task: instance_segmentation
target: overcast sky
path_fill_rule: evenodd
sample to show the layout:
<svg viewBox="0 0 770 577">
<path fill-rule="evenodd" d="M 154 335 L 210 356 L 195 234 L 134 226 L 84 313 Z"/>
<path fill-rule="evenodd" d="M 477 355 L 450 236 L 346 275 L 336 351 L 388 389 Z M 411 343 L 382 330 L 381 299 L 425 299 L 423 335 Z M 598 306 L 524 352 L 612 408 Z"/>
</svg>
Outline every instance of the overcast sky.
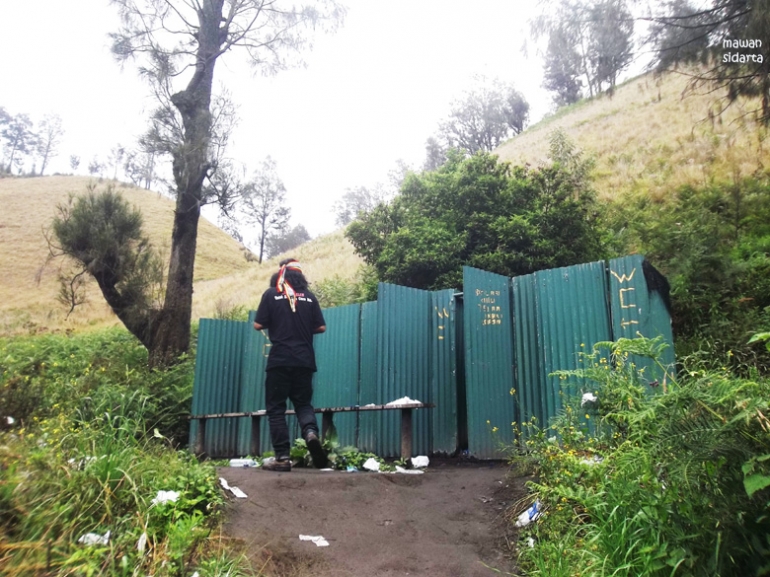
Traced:
<svg viewBox="0 0 770 577">
<path fill-rule="evenodd" d="M 473 85 L 475 74 L 513 82 L 530 103 L 533 122 L 551 109 L 551 97 L 541 89 L 541 64 L 531 52 L 527 59 L 520 49 L 537 2 L 517 0 L 347 0 L 348 13 L 343 25 L 334 35 L 318 36 L 313 51 L 304 56 L 308 67 L 282 72 L 272 77 L 252 76 L 239 53 L 230 54 L 216 65 L 215 83 L 228 87 L 238 108 L 239 121 L 230 155 L 253 171 L 268 154 L 274 159 L 289 196 L 294 224 L 303 223 L 313 236 L 335 229 L 331 205 L 350 187 L 383 183 L 399 159 L 418 169 L 425 158 L 424 143 L 449 111 L 451 102 Z M 148 89 L 130 64 L 121 70 L 110 55 L 108 33 L 117 29 L 117 10 L 106 0 L 30 0 L 26 2 L 4 2 L 0 22 L 0 103 L 10 114 L 27 113 L 36 123 L 48 112 L 62 117 L 66 133 L 58 155 L 45 172 L 70 172 L 69 158 L 72 153 L 81 156 L 80 173 L 87 174 L 87 164 L 96 156 L 103 160 L 117 143 L 133 147 L 153 106 Z"/>
</svg>

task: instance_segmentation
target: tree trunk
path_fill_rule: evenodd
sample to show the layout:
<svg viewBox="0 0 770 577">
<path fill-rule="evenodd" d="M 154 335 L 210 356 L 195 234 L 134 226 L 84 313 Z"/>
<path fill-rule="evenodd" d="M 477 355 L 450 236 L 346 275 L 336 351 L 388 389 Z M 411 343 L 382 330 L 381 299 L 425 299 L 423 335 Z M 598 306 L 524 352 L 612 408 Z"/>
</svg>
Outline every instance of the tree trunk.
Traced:
<svg viewBox="0 0 770 577">
<path fill-rule="evenodd" d="M 192 310 L 193 278 L 203 183 L 211 167 L 208 155 L 212 121 L 210 108 L 214 66 L 221 46 L 219 25 L 222 18 L 223 0 L 204 0 L 198 14 L 199 24 L 197 62 L 194 75 L 185 89 L 173 95 L 171 100 L 181 114 L 184 128 L 184 141 L 173 153 L 173 172 L 177 190 L 177 200 L 174 218 L 168 279 L 164 304 L 153 330 L 152 345 L 149 350 L 150 366 L 168 365 L 189 349 Z"/>
</svg>

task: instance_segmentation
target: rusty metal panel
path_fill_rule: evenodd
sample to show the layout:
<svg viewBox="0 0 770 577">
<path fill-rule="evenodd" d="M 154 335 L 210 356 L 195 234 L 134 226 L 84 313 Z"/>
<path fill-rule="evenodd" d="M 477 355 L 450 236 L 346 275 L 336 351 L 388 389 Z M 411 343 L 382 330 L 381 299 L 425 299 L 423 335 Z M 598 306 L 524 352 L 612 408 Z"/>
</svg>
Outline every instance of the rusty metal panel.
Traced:
<svg viewBox="0 0 770 577">
<path fill-rule="evenodd" d="M 200 319 L 192 407 L 193 415 L 240 411 L 241 379 L 243 356 L 244 322 L 206 319 Z M 238 454 L 238 424 L 235 418 L 209 420 L 207 424 L 204 450 L 209 457 L 230 457 Z M 196 439 L 198 423 L 191 420 L 190 439 Z"/>
<path fill-rule="evenodd" d="M 471 455 L 480 458 L 502 458 L 501 445 L 513 443 L 512 423 L 516 420 L 514 396 L 515 390 L 513 348 L 513 329 L 509 278 L 469 267 L 463 267 L 464 301 L 464 332 L 468 442 L 468 449 Z"/>
<path fill-rule="evenodd" d="M 614 259 L 609 262 L 609 287 L 612 317 L 613 340 L 642 336 L 652 338 L 662 335 L 669 347 L 663 352 L 662 364 L 668 368 L 669 375 L 673 375 L 675 359 L 670 315 L 663 297 L 663 284 L 666 280 L 640 255 L 632 255 L 621 258 Z M 644 378 L 649 382 L 663 380 L 663 370 L 656 364 L 650 360 L 634 356 L 632 360 L 638 367 L 644 369 Z"/>
<path fill-rule="evenodd" d="M 431 395 L 429 401 L 436 405 L 431 411 L 431 424 L 432 448 L 434 452 L 454 453 L 458 446 L 457 375 L 456 303 L 454 289 L 431 292 L 432 307 L 431 324 Z"/>
<path fill-rule="evenodd" d="M 360 321 L 361 305 L 355 304 L 323 310 L 327 331 L 314 337 L 314 345 L 318 370 L 315 376 L 313 385 L 314 389 L 313 402 L 314 407 L 329 407 L 352 406 L 358 405 L 360 333 Z M 338 436 L 338 440 L 341 445 L 356 445 L 357 412 L 335 414 L 333 420 Z M 319 413 L 319 428 L 321 417 Z"/>
<path fill-rule="evenodd" d="M 428 291 L 388 284 L 380 283 L 378 289 L 377 329 L 378 333 L 377 388 L 376 397 L 373 401 L 362 399 L 362 405 L 371 402 L 385 404 L 403 397 L 430 403 L 430 381 L 431 295 Z M 379 415 L 379 425 L 377 431 L 377 454 L 387 458 L 400 456 L 400 411 L 382 411 Z M 413 450 L 418 454 L 427 454 L 431 451 L 430 440 L 430 410 L 416 410 L 413 422 Z"/>
<path fill-rule="evenodd" d="M 378 302 L 368 302 L 361 305 L 360 339 L 360 373 L 359 396 L 356 404 L 364 405 L 377 402 L 377 383 L 378 339 L 377 320 Z M 375 412 L 364 412 L 359 414 L 359 426 L 357 442 L 358 448 L 365 452 L 375 452 L 377 448 L 377 430 L 379 426 L 379 415 Z"/>
</svg>

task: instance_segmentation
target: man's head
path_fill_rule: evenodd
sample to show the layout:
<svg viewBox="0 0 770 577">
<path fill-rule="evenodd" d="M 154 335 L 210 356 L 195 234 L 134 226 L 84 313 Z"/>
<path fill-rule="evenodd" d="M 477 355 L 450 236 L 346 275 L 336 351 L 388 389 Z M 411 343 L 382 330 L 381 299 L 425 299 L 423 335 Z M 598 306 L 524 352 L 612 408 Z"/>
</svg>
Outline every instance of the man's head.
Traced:
<svg viewBox="0 0 770 577">
<path fill-rule="evenodd" d="M 287 258 L 279 262 L 281 269 L 276 273 L 275 278 L 271 278 L 271 286 L 276 286 L 282 271 L 284 280 L 295 290 L 303 290 L 308 288 L 308 282 L 302 272 L 300 263 L 295 258 Z"/>
</svg>

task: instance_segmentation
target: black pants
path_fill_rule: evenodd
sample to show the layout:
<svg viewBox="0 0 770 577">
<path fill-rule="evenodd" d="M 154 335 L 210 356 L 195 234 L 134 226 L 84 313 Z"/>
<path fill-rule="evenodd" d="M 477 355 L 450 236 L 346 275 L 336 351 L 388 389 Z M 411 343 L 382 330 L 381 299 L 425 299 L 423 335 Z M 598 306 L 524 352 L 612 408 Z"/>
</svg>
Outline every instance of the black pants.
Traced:
<svg viewBox="0 0 770 577">
<path fill-rule="evenodd" d="M 272 444 L 277 458 L 289 456 L 291 446 L 289 432 L 285 415 L 287 399 L 291 400 L 304 438 L 310 430 L 318 434 L 317 420 L 311 403 L 313 391 L 312 386 L 313 371 L 307 368 L 297 367 L 278 367 L 266 371 L 265 390 L 265 403 L 269 424 Z"/>
</svg>

